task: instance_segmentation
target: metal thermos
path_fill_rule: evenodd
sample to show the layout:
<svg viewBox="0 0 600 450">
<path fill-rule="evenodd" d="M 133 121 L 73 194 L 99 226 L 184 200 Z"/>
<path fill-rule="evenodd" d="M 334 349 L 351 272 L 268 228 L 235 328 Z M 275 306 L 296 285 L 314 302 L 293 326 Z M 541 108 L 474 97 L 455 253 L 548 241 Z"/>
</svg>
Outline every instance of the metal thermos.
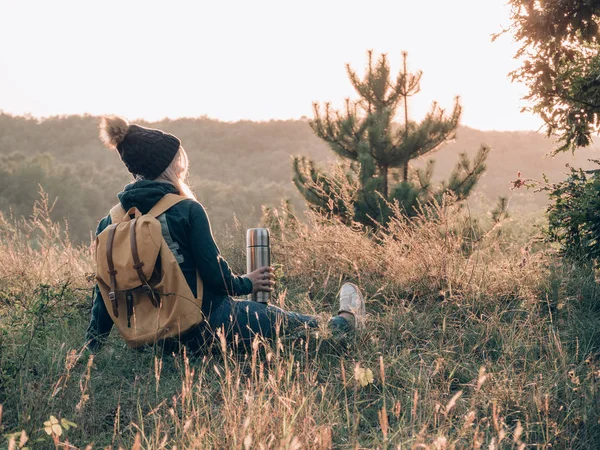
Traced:
<svg viewBox="0 0 600 450">
<path fill-rule="evenodd" d="M 271 265 L 270 256 L 270 241 L 269 230 L 265 228 L 253 228 L 247 230 L 246 242 L 247 258 L 247 274 L 262 267 Z M 270 296 L 270 292 L 261 291 L 249 295 L 249 299 L 262 303 L 268 303 Z"/>
</svg>

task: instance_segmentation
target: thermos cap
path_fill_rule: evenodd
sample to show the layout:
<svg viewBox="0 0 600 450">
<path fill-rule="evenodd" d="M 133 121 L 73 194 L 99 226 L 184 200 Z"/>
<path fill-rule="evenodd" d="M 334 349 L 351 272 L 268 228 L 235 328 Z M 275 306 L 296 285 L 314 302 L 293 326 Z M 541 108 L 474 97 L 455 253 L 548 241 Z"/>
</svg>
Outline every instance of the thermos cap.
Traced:
<svg viewBox="0 0 600 450">
<path fill-rule="evenodd" d="M 247 230 L 247 237 L 246 242 L 248 247 L 257 246 L 263 246 L 268 247 L 270 244 L 270 239 L 269 230 L 266 228 L 252 228 Z"/>
</svg>

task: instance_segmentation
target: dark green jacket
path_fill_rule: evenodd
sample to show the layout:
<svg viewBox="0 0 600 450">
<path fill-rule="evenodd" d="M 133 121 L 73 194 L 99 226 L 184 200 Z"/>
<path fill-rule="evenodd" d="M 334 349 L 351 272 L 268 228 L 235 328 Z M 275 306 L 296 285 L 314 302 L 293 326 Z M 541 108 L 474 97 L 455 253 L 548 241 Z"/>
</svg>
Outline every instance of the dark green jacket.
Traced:
<svg viewBox="0 0 600 450">
<path fill-rule="evenodd" d="M 252 281 L 246 277 L 234 275 L 228 264 L 221 255 L 213 237 L 208 217 L 204 208 L 200 203 L 191 199 L 186 199 L 171 208 L 158 218 L 162 226 L 163 236 L 173 252 L 194 295 L 197 293 L 196 278 L 197 269 L 203 282 L 203 311 L 206 315 L 228 296 L 240 296 L 252 293 Z M 128 185 L 117 196 L 124 210 L 128 210 L 135 205 L 142 214 L 147 213 L 166 193 L 178 193 L 177 189 L 169 183 L 147 180 L 141 180 Z M 91 319 L 86 338 L 92 351 L 98 350 L 112 329 L 113 323 L 103 301 L 99 290 L 96 286 L 92 309 Z M 96 236 L 112 223 L 109 215 L 100 221 L 96 231 Z"/>
</svg>

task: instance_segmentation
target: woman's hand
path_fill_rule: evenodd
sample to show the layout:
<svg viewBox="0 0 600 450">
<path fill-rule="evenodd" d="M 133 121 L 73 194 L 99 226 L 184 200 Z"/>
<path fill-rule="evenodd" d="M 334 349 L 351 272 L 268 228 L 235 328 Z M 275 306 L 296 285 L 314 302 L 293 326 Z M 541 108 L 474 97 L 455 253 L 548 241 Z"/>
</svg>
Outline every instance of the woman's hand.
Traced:
<svg viewBox="0 0 600 450">
<path fill-rule="evenodd" d="M 253 294 L 261 291 L 272 292 L 275 285 L 274 267 L 265 266 L 247 274 L 246 277 L 252 281 L 253 290 Z"/>
</svg>

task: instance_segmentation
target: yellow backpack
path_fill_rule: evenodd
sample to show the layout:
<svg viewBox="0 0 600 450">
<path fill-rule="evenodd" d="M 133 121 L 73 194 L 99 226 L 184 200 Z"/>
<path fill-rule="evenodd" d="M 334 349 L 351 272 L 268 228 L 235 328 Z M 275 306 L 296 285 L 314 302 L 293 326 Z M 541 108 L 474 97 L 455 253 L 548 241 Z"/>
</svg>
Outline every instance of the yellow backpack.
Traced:
<svg viewBox="0 0 600 450">
<path fill-rule="evenodd" d="M 204 317 L 201 310 L 203 285 L 197 273 L 197 287 L 198 297 L 194 296 L 173 253 L 164 239 L 160 223 L 157 217 L 186 198 L 175 194 L 167 194 L 146 214 L 142 215 L 136 207 L 125 212 L 119 203 L 110 212 L 112 223 L 97 236 L 95 248 L 97 269 L 96 276 L 102 297 L 109 313 L 120 333 L 130 347 L 137 347 L 163 339 L 177 336 L 203 321 Z"/>
</svg>

